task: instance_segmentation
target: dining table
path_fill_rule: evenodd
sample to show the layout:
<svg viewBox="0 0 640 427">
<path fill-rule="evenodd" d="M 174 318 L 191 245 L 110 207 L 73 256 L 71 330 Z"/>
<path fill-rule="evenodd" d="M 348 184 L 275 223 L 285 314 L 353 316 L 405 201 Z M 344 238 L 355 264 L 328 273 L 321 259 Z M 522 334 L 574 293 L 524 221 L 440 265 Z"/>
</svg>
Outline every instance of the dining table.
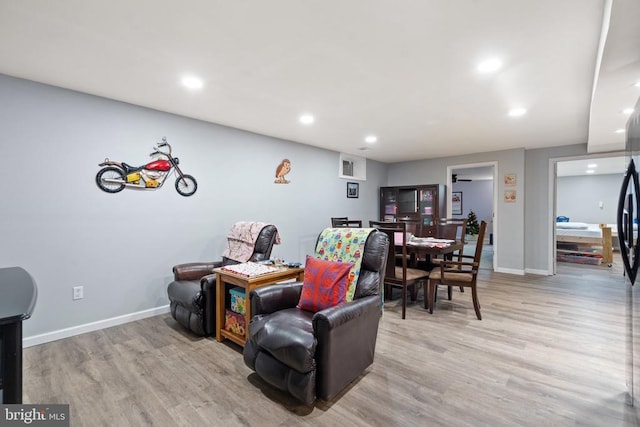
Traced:
<svg viewBox="0 0 640 427">
<path fill-rule="evenodd" d="M 465 243 L 464 241 L 429 237 L 424 238 L 411 236 L 407 241 L 406 245 L 408 254 L 410 254 L 412 266 L 415 266 L 418 260 L 424 260 L 428 269 L 432 268 L 431 257 L 436 256 L 442 256 L 449 259 L 455 251 L 463 250 Z M 395 240 L 395 247 L 402 246 L 402 237 L 401 233 L 396 233 Z"/>
</svg>

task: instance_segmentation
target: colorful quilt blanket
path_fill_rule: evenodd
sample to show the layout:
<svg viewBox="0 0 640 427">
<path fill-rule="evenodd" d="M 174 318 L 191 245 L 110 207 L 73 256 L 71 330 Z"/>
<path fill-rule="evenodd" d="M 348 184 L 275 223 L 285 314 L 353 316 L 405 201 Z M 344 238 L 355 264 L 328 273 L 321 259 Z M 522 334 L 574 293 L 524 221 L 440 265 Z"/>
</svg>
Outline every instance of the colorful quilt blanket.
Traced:
<svg viewBox="0 0 640 427">
<path fill-rule="evenodd" d="M 372 228 L 327 228 L 321 234 L 316 247 L 316 258 L 328 261 L 347 262 L 355 263 L 348 276 L 347 292 L 346 301 L 352 301 L 354 296 L 356 285 L 359 277 L 364 249 L 364 246 L 369 234 L 375 229 Z"/>
</svg>

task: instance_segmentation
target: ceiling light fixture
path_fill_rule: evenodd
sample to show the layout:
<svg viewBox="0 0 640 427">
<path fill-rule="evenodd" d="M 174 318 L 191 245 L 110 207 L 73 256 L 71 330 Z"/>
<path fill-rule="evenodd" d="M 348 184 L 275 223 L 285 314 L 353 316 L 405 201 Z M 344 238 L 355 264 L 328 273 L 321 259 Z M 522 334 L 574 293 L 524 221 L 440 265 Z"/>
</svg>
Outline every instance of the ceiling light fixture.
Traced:
<svg viewBox="0 0 640 427">
<path fill-rule="evenodd" d="M 524 115 L 528 111 L 524 108 L 514 108 L 509 111 L 508 114 L 511 117 L 519 117 Z"/>
<path fill-rule="evenodd" d="M 627 108 L 623 110 L 622 113 L 628 115 L 632 114 L 635 111 L 634 108 Z"/>
<path fill-rule="evenodd" d="M 365 142 L 370 143 L 370 144 L 373 143 L 377 142 L 377 137 L 373 135 L 370 135 L 365 138 Z"/>
<path fill-rule="evenodd" d="M 617 129 L 615 132 L 615 133 L 620 134 L 625 133 L 625 129 Z"/>
<path fill-rule="evenodd" d="M 203 86 L 203 82 L 200 78 L 193 76 L 184 76 L 181 81 L 182 85 L 188 88 L 189 89 L 201 89 Z"/>
<path fill-rule="evenodd" d="M 588 164 L 587 167 L 590 168 L 596 168 L 598 165 L 594 163 L 592 164 Z"/>
<path fill-rule="evenodd" d="M 493 58 L 486 60 L 479 63 L 477 67 L 477 70 L 482 73 L 489 73 L 494 72 L 501 68 L 503 64 L 501 60 L 497 58 Z"/>
<path fill-rule="evenodd" d="M 299 122 L 306 125 L 310 125 L 310 124 L 314 123 L 315 119 L 313 115 L 308 114 L 304 114 L 299 117 Z"/>
<path fill-rule="evenodd" d="M 586 173 L 589 174 L 594 174 L 595 172 L 595 170 L 589 169 L 591 170 L 586 170 Z"/>
<path fill-rule="evenodd" d="M 637 87 L 639 87 L 640 89 L 640 81 L 639 81 L 637 82 L 636 82 L 634 86 Z"/>
</svg>

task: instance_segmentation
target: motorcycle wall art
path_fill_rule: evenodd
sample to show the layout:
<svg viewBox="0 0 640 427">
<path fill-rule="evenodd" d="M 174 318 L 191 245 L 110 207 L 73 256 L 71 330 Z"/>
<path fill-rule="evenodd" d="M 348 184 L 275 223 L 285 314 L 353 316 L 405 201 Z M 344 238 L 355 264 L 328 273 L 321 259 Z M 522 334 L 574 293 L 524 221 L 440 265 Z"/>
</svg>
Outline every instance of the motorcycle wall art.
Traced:
<svg viewBox="0 0 640 427">
<path fill-rule="evenodd" d="M 194 177 L 183 173 L 179 167 L 179 159 L 172 156 L 172 149 L 165 136 L 149 156 L 158 156 L 157 159 L 142 166 L 132 166 L 124 162 L 111 161 L 107 158 L 98 165 L 102 167 L 96 175 L 96 182 L 99 188 L 108 193 L 116 193 L 121 191 L 126 187 L 147 190 L 158 190 L 172 173 L 176 174 L 175 189 L 181 196 L 191 196 L 197 191 L 197 183 Z"/>
</svg>

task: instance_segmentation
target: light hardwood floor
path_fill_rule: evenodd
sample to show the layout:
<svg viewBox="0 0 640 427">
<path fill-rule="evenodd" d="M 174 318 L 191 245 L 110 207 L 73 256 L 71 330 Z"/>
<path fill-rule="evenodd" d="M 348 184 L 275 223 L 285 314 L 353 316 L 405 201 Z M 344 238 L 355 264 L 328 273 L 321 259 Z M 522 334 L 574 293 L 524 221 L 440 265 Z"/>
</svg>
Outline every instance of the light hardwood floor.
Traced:
<svg viewBox="0 0 640 427">
<path fill-rule="evenodd" d="M 424 310 L 421 299 L 408 305 L 406 320 L 401 320 L 398 300 L 387 302 L 381 323 L 374 364 L 336 400 L 305 407 L 264 383 L 243 364 L 241 349 L 234 344 L 193 337 L 180 328 L 168 314 L 25 349 L 24 356 L 24 403 L 70 403 L 72 426 L 206 426 L 290 426 L 295 425 L 346 426 L 576 426 L 638 426 L 635 412 L 625 404 L 625 288 L 619 268 L 559 265 L 557 276 L 548 277 L 529 275 L 521 277 L 481 270 L 479 295 L 484 320 L 476 320 L 469 292 L 454 291 L 453 301 L 446 301 L 446 292 L 440 292 L 433 316 Z"/>
</svg>

